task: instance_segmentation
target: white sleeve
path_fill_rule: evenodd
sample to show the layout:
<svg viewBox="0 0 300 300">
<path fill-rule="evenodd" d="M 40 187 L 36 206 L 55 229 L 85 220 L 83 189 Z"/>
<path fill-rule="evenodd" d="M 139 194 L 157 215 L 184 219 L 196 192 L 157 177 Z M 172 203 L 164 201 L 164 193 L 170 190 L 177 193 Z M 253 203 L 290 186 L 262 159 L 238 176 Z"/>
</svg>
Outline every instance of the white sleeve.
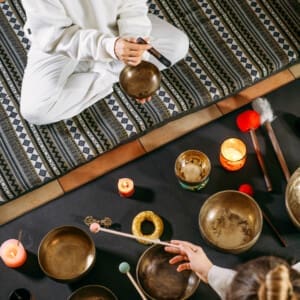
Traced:
<svg viewBox="0 0 300 300">
<path fill-rule="evenodd" d="M 106 36 L 97 30 L 95 29 L 81 29 L 77 24 L 73 24 L 71 19 L 67 15 L 63 6 L 59 0 L 24 0 L 23 3 L 26 13 L 27 18 L 25 26 L 25 31 L 28 30 L 30 34 L 28 37 L 34 45 L 36 47 L 47 53 L 60 53 L 78 60 L 95 60 L 110 61 L 115 57 L 111 53 L 112 49 L 111 49 L 116 37 Z M 102 42 L 103 38 L 106 38 L 106 42 L 104 46 Z"/>
<path fill-rule="evenodd" d="M 299 262 L 293 265 L 292 268 L 300 273 L 300 260 Z"/>
<path fill-rule="evenodd" d="M 213 288 L 220 297 L 222 300 L 225 299 L 227 291 L 232 282 L 235 275 L 236 275 L 236 271 L 232 270 L 233 269 L 222 268 L 214 265 L 209 271 L 208 276 L 208 281 L 209 285 Z"/>
<path fill-rule="evenodd" d="M 152 29 L 151 21 L 148 17 L 148 7 L 146 1 L 136 0 L 126 0 L 122 6 L 119 11 L 119 18 L 117 22 L 118 23 L 119 33 L 120 37 L 149 37 Z"/>
</svg>

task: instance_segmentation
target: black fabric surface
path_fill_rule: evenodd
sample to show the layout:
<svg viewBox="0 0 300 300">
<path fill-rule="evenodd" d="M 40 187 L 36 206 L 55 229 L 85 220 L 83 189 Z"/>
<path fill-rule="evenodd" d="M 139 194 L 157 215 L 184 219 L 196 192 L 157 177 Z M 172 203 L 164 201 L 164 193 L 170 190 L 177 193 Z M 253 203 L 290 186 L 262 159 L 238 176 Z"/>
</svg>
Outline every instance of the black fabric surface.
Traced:
<svg viewBox="0 0 300 300">
<path fill-rule="evenodd" d="M 119 262 L 126 261 L 131 265 L 131 273 L 135 277 L 135 267 L 140 256 L 148 247 L 133 240 L 102 233 L 91 235 L 97 247 L 97 259 L 94 267 L 89 274 L 77 282 L 71 284 L 59 283 L 45 276 L 39 267 L 37 257 L 38 245 L 45 234 L 55 227 L 66 225 L 75 225 L 89 232 L 87 226 L 82 222 L 85 216 L 92 215 L 98 218 L 109 216 L 122 232 L 130 232 L 132 220 L 137 213 L 144 210 L 153 210 L 164 219 L 165 229 L 161 240 L 176 239 L 188 240 L 202 246 L 214 263 L 221 266 L 234 268 L 238 264 L 259 256 L 272 254 L 282 256 L 294 262 L 299 260 L 300 234 L 290 221 L 285 208 L 284 197 L 286 182 L 266 132 L 263 128 L 256 130 L 274 188 L 272 193 L 267 192 L 260 168 L 248 133 L 242 133 L 237 129 L 235 121 L 237 115 L 252 106 L 248 105 L 171 143 L 76 190 L 5 225 L 0 228 L 0 243 L 9 238 L 17 238 L 19 230 L 23 230 L 22 241 L 28 252 L 29 257 L 24 266 L 18 269 L 9 269 L 0 261 L 0 299 L 7 299 L 10 292 L 16 288 L 23 287 L 30 289 L 38 300 L 64 300 L 76 289 L 87 284 L 100 284 L 109 288 L 118 296 L 119 300 L 141 299 L 127 277 L 118 271 Z M 248 251 L 238 255 L 228 254 L 215 250 L 204 242 L 199 232 L 198 221 L 199 210 L 206 199 L 216 192 L 227 189 L 237 189 L 239 185 L 246 182 L 252 184 L 255 190 L 254 197 L 280 231 L 288 243 L 288 247 L 283 247 L 265 222 L 259 241 Z M 298 80 L 266 96 L 268 97 L 277 117 L 272 124 L 281 145 L 291 173 L 300 165 L 299 151 L 300 147 L 299 131 L 296 126 L 300 116 L 299 93 L 300 81 Z M 212 163 L 212 172 L 207 186 L 199 192 L 190 192 L 181 188 L 174 175 L 174 163 L 177 156 L 183 151 L 191 148 L 201 150 L 208 155 Z M 218 160 L 219 145 L 226 137 L 239 137 L 246 142 L 248 149 L 248 158 L 244 168 L 236 172 L 228 172 L 221 167 Z M 122 177 L 132 177 L 137 187 L 135 195 L 130 199 L 119 197 L 117 190 L 117 180 Z M 191 299 L 219 299 L 210 287 L 202 283 Z"/>
</svg>

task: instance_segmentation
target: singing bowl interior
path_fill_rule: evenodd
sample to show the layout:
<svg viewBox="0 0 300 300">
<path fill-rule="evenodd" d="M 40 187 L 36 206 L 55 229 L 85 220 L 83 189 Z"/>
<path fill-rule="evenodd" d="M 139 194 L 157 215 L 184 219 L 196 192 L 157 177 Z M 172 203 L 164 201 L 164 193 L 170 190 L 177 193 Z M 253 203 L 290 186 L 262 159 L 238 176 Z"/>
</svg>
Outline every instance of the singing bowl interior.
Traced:
<svg viewBox="0 0 300 300">
<path fill-rule="evenodd" d="M 233 190 L 226 190 L 214 194 L 205 201 L 199 212 L 199 225 L 201 234 L 208 243 L 223 251 L 233 253 L 240 253 L 246 251 L 255 244 L 261 234 L 263 223 L 262 213 L 260 208 L 253 198 L 244 193 Z"/>
<path fill-rule="evenodd" d="M 191 149 L 183 152 L 176 158 L 175 165 L 175 175 L 182 181 L 188 183 L 197 183 L 202 182 L 209 176 L 211 169 L 211 164 L 209 159 L 206 154 L 200 151 Z"/>
<path fill-rule="evenodd" d="M 95 261 L 96 255 L 96 251 L 94 243 L 90 236 L 84 231 L 79 228 L 72 226 L 63 226 L 54 229 L 47 233 L 40 243 L 38 251 L 38 258 L 39 264 L 43 272 L 49 277 L 59 281 L 73 281 L 79 279 L 91 269 Z"/>
<path fill-rule="evenodd" d="M 194 293 L 198 286 L 200 281 L 196 274 L 191 271 L 176 272 L 177 265 L 172 265 L 168 262 L 173 255 L 164 251 L 164 246 L 160 245 L 155 245 L 148 248 L 140 257 L 137 265 L 136 274 L 137 280 L 139 285 L 149 299 L 164 300 L 179 300 L 188 299 Z"/>
<path fill-rule="evenodd" d="M 120 75 L 119 81 L 122 88 L 127 95 L 136 99 L 141 99 L 146 98 L 153 95 L 160 85 L 161 79 L 161 75 L 159 69 L 153 64 L 149 62 L 143 61 L 136 66 L 125 66 Z"/>
<path fill-rule="evenodd" d="M 291 220 L 298 229 L 300 230 L 300 166 L 292 175 L 288 181 L 286 188 L 285 195 L 285 203 L 288 214 Z"/>
<path fill-rule="evenodd" d="M 72 293 L 68 299 L 69 300 L 99 300 L 117 300 L 117 298 L 111 290 L 103 286 L 99 285 L 86 285 L 76 290 Z"/>
</svg>

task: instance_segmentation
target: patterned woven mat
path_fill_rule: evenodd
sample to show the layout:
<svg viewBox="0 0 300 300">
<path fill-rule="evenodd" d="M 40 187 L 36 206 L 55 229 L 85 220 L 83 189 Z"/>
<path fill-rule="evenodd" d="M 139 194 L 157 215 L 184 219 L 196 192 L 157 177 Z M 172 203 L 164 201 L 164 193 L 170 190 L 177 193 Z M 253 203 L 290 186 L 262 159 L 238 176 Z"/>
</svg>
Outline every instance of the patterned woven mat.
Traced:
<svg viewBox="0 0 300 300">
<path fill-rule="evenodd" d="M 243 0 L 187 0 L 183 1 L 165 0 L 154 0 L 148 1 L 150 13 L 157 15 L 185 31 L 190 39 L 190 49 L 186 58 L 170 69 L 163 71 L 161 87 L 151 102 L 141 105 L 131 100 L 123 93 L 118 84 L 114 85 L 114 92 L 76 117 L 47 126 L 35 126 L 27 123 L 19 113 L 20 92 L 23 72 L 26 61 L 26 54 L 30 45 L 22 29 L 26 16 L 19 0 L 10 0 L 0 4 L 0 186 L 0 203 L 5 203 L 54 179 L 108 151 L 170 121 L 207 106 L 239 91 L 299 61 L 300 39 L 299 29 L 300 19 L 300 4 L 295 0 L 261 1 Z"/>
</svg>

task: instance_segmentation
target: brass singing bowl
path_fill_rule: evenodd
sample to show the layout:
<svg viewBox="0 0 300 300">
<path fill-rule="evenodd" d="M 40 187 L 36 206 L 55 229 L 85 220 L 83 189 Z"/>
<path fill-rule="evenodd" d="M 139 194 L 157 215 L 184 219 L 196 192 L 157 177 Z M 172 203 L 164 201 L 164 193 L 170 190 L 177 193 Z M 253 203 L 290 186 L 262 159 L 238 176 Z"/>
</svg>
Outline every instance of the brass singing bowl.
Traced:
<svg viewBox="0 0 300 300">
<path fill-rule="evenodd" d="M 237 254 L 245 251 L 252 247 L 256 242 L 261 234 L 263 223 L 263 219 L 261 209 L 252 197 L 244 193 L 234 190 L 225 190 L 216 193 L 211 196 L 205 201 L 200 210 L 198 220 L 201 234 L 205 241 L 206 241 L 211 245 L 222 251 Z"/>
<path fill-rule="evenodd" d="M 285 194 L 285 205 L 289 216 L 294 225 L 300 230 L 300 166 L 292 175 L 289 179 L 286 187 Z"/>
<path fill-rule="evenodd" d="M 176 271 L 178 264 L 172 265 L 168 261 L 175 255 L 165 251 L 163 245 L 153 245 L 144 252 L 139 259 L 136 270 L 137 281 L 143 292 L 149 299 L 158 300 L 181 300 L 188 299 L 196 290 L 200 282 L 199 278 L 194 272 L 187 270 L 180 272 Z"/>
<path fill-rule="evenodd" d="M 142 61 L 141 63 L 136 66 L 130 66 L 128 65 L 124 67 L 120 74 L 119 81 L 121 87 L 127 95 L 136 99 L 141 99 L 149 97 L 153 95 L 160 86 L 161 79 L 161 75 L 159 69 L 155 65 L 151 63 L 146 61 Z"/>
<path fill-rule="evenodd" d="M 118 299 L 113 292 L 109 289 L 103 286 L 99 285 L 86 285 L 76 290 L 69 296 L 68 300 L 98 300 L 96 299 L 103 300 L 116 300 Z"/>
<path fill-rule="evenodd" d="M 174 168 L 176 177 L 182 182 L 186 184 L 199 184 L 203 182 L 207 179 L 210 174 L 211 170 L 211 164 L 209 159 L 206 154 L 197 150 L 192 149 L 182 152 L 176 159 Z"/>
<path fill-rule="evenodd" d="M 93 241 L 87 233 L 81 229 L 73 226 L 63 226 L 54 229 L 47 233 L 41 241 L 38 250 L 38 261 L 41 269 L 47 276 L 58 281 L 67 282 L 78 280 L 83 276 L 93 267 L 96 257 L 96 249 Z"/>
</svg>

